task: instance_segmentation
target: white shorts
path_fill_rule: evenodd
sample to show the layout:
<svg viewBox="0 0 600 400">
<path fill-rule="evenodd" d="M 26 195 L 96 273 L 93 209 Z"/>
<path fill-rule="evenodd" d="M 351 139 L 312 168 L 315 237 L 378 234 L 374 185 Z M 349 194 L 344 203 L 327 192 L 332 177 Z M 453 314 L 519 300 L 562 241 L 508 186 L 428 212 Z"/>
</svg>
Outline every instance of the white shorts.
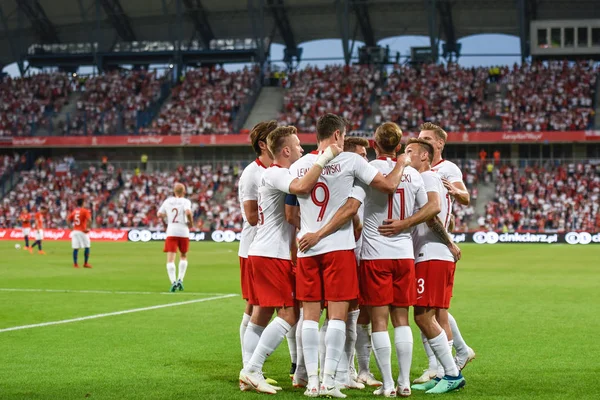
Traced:
<svg viewBox="0 0 600 400">
<path fill-rule="evenodd" d="M 42 229 L 38 229 L 40 230 L 35 230 L 34 232 L 36 240 L 40 240 L 40 241 L 44 239 L 44 233 Z"/>
<path fill-rule="evenodd" d="M 23 235 L 25 236 L 29 236 L 30 234 L 31 228 L 22 228 Z"/>
<path fill-rule="evenodd" d="M 81 231 L 72 231 L 71 235 L 72 243 L 72 248 L 75 249 L 86 248 L 90 248 L 91 246 L 91 242 L 88 234 L 85 233 Z"/>
</svg>

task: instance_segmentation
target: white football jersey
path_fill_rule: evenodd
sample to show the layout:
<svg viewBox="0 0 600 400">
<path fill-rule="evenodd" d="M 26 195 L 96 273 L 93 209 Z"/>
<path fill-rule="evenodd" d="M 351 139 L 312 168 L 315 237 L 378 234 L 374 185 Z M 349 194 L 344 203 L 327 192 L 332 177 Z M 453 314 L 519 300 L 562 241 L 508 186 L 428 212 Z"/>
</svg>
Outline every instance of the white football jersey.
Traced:
<svg viewBox="0 0 600 400">
<path fill-rule="evenodd" d="M 356 247 L 354 251 L 357 262 L 358 264 L 360 261 L 360 257 L 363 240 L 363 236 L 361 232 L 361 236 L 359 238 L 356 242 Z M 357 212 L 357 216 L 358 215 L 361 222 L 361 223 L 364 222 L 364 204 L 361 204 Z"/>
<path fill-rule="evenodd" d="M 189 229 L 187 225 L 186 211 L 191 209 L 191 201 L 185 198 L 169 197 L 163 203 L 160 207 L 158 212 L 167 214 L 167 223 L 168 221 L 167 232 L 167 237 L 185 237 L 189 238 Z"/>
<path fill-rule="evenodd" d="M 258 201 L 258 189 L 262 175 L 266 167 L 258 158 L 246 167 L 241 174 L 238 185 L 239 202 L 243 219 L 243 225 L 239 247 L 238 256 L 245 258 L 248 258 L 248 250 L 256 234 L 257 227 L 249 224 L 246 217 L 243 202 L 251 200 Z"/>
<path fill-rule="evenodd" d="M 283 168 L 274 164 L 269 168 L 266 169 L 262 175 L 261 183 L 258 189 L 258 200 L 259 220 L 256 235 L 249 248 L 248 255 L 291 260 L 290 247 L 296 229 L 286 221 L 285 214 L 285 198 L 289 191 L 290 184 L 295 179 L 287 168 Z"/>
<path fill-rule="evenodd" d="M 340 207 L 345 203 L 350 195 L 355 179 L 369 185 L 379 171 L 357 154 L 349 152 L 343 152 L 325 166 L 319 179 L 310 194 L 297 196 L 300 205 L 301 227 L 298 238 L 309 232 L 313 233 L 317 231 L 329 221 Z M 305 253 L 298 251 L 298 257 L 308 257 L 341 250 L 351 250 L 356 247 L 351 220 L 337 231 L 327 237 Z M 306 174 L 318 158 L 318 153 L 314 151 L 304 156 L 290 167 L 291 173 L 296 177 L 300 178 Z"/>
<path fill-rule="evenodd" d="M 413 243 L 410 229 L 391 237 L 382 236 L 378 231 L 378 227 L 387 219 L 403 219 L 413 215 L 415 208 L 422 208 L 427 202 L 427 195 L 422 177 L 417 170 L 409 166 L 405 167 L 401 182 L 395 194 L 385 194 L 362 184 L 356 185 L 353 189 L 351 197 L 355 198 L 365 204 L 365 211 L 363 225 L 362 248 L 360 258 L 364 260 L 393 259 L 414 259 Z M 386 176 L 392 171 L 395 165 L 395 160 L 388 158 L 380 158 L 369 163 Z"/>
<path fill-rule="evenodd" d="M 437 173 L 441 178 L 446 179 L 451 183 L 460 182 L 464 184 L 462 171 L 460 169 L 457 165 L 450 161 L 442 159 L 441 161 L 431 167 L 432 171 Z M 450 198 L 451 206 L 454 202 L 454 199 L 453 197 Z M 450 207 L 450 212 L 452 212 L 452 207 Z"/>
<path fill-rule="evenodd" d="M 413 233 L 413 240 L 415 252 L 415 263 L 431 260 L 437 260 L 454 261 L 454 257 L 448 248 L 428 226 L 426 223 L 421 223 L 414 228 Z M 450 214 L 451 204 L 450 197 L 447 190 L 444 186 L 439 175 L 432 171 L 426 171 L 421 174 L 427 192 L 436 192 L 439 194 L 441 210 L 438 216 L 444 225 L 444 228 L 447 229 Z"/>
</svg>

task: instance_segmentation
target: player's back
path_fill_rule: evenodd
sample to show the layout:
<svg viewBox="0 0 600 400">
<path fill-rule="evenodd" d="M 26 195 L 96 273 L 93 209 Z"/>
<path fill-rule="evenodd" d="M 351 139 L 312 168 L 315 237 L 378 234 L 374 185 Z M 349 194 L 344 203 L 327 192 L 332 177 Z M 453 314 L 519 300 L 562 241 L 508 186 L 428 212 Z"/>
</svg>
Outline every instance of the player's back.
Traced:
<svg viewBox="0 0 600 400">
<path fill-rule="evenodd" d="M 343 152 L 325 166 L 319 179 L 309 195 L 297 195 L 301 211 L 301 229 L 298 237 L 310 232 L 316 232 L 331 219 L 336 212 L 347 200 L 350 195 L 355 178 L 369 185 L 378 172 L 363 159 L 355 153 Z M 351 220 L 337 231 L 321 241 L 305 253 L 299 252 L 298 257 L 311 256 L 341 250 L 350 250 L 355 248 L 355 243 Z M 290 167 L 292 175 L 300 178 L 308 172 L 318 157 L 316 150 L 304 156 Z"/>
<path fill-rule="evenodd" d="M 43 229 L 44 227 L 44 215 L 40 212 L 36 212 L 35 217 L 35 223 L 36 229 Z"/>
<path fill-rule="evenodd" d="M 415 253 L 415 262 L 431 260 L 441 260 L 454 261 L 454 257 L 448 248 L 434 232 L 428 227 L 426 223 L 421 223 L 414 228 L 413 233 L 413 238 Z M 431 171 L 426 171 L 421 174 L 427 192 L 434 191 L 439 193 L 441 211 L 437 215 L 441 221 L 445 229 L 447 229 L 450 213 L 450 204 L 448 192 L 444 186 L 439 175 L 435 172 Z"/>
<path fill-rule="evenodd" d="M 72 212 L 68 219 L 68 220 L 73 222 L 73 230 L 80 231 L 86 231 L 88 222 L 91 218 L 91 212 L 87 209 L 82 207 L 78 207 Z"/>
<path fill-rule="evenodd" d="M 249 248 L 248 254 L 252 256 L 259 256 L 276 258 L 290 260 L 290 247 L 294 232 L 294 227 L 287 222 L 285 216 L 285 198 L 287 193 L 280 191 L 274 186 L 273 181 L 279 179 L 281 174 L 289 175 L 289 170 L 275 166 L 272 166 L 264 171 L 261 178 L 261 183 L 258 189 L 258 199 L 259 215 L 256 234 Z"/>
<path fill-rule="evenodd" d="M 354 190 L 364 190 L 366 195 L 364 200 L 365 208 L 363 227 L 363 241 L 361 255 L 361 259 L 367 260 L 384 259 L 399 259 L 414 258 L 413 246 L 410 229 L 391 237 L 382 236 L 378 231 L 378 227 L 387 219 L 403 219 L 413 215 L 415 206 L 422 207 L 428 201 L 422 178 L 417 170 L 409 166 L 405 167 L 401 182 L 395 194 L 386 194 L 362 185 Z M 389 174 L 395 166 L 395 159 L 385 158 L 380 158 L 369 163 L 385 175 Z"/>
<path fill-rule="evenodd" d="M 263 172 L 265 171 L 265 167 L 258 158 L 243 170 L 238 183 L 238 196 L 243 222 L 241 237 L 238 255 L 247 259 L 249 247 L 256 235 L 257 227 L 252 225 L 248 222 L 244 207 L 244 201 L 253 200 L 258 201 L 258 190 Z"/>
<path fill-rule="evenodd" d="M 167 237 L 171 236 L 178 237 L 189 237 L 189 229 L 187 223 L 186 211 L 191 209 L 191 201 L 182 197 L 176 197 L 172 196 L 165 200 L 159 211 L 167 215 Z"/>
</svg>

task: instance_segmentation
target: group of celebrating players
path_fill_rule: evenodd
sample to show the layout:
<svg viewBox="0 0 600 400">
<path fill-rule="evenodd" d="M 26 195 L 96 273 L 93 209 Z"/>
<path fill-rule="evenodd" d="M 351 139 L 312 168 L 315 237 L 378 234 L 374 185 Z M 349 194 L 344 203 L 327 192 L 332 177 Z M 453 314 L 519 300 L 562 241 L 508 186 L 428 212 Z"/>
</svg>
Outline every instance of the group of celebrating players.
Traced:
<svg viewBox="0 0 600 400">
<path fill-rule="evenodd" d="M 317 123 L 318 150 L 304 155 L 295 126 L 277 126 L 276 121 L 258 123 L 250 133 L 251 144 L 259 157 L 242 172 L 239 183 L 239 195 L 244 223 L 239 252 L 242 292 L 247 304 L 240 328 L 243 362 L 239 377 L 240 389 L 273 394 L 282 389 L 262 375 L 265 361 L 287 336 L 292 361 L 293 386 L 306 388 L 305 396 L 345 398 L 344 389 L 378 386 L 373 394 L 387 397 L 410 396 L 411 388 L 429 393 L 447 393 L 466 385 L 461 371 L 476 355 L 462 338 L 455 321 L 448 312 L 452 295 L 455 267 L 462 254 L 449 233 L 453 200 L 468 205 L 469 198 L 458 166 L 440 157 L 448 134 L 431 122 L 423 125 L 418 139 L 410 139 L 400 156 L 402 132 L 395 123 L 384 123 L 375 131 L 374 144 L 377 159 L 369 163 L 366 158 L 367 139 L 345 138 L 347 122 L 339 116 L 327 113 Z M 414 307 L 414 320 L 420 330 L 430 366 L 410 387 L 409 374 L 412 361 L 413 339 L 408 316 L 409 307 Z M 392 376 L 391 359 L 392 348 L 388 328 L 390 316 L 394 330 L 394 339 L 400 372 L 396 382 Z M 384 382 L 377 381 L 368 369 L 372 350 Z M 327 319 L 319 332 L 319 321 L 324 309 Z M 358 375 L 354 368 L 355 354 L 358 361 Z M 452 347 L 456 348 L 456 357 L 452 357 Z"/>
</svg>

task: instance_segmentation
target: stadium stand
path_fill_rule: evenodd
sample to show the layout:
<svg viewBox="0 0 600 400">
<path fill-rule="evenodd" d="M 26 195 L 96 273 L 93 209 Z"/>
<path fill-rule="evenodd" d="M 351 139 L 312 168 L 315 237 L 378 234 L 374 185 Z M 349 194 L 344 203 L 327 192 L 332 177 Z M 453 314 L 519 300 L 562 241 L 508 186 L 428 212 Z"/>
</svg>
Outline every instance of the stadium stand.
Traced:
<svg viewBox="0 0 600 400">
<path fill-rule="evenodd" d="M 494 200 L 486 206 L 485 227 L 489 229 L 508 231 L 544 231 L 555 230 L 561 232 L 568 230 L 577 230 L 598 231 L 600 227 L 600 166 L 596 164 L 570 163 L 555 165 L 548 164 L 539 166 L 527 167 L 521 170 L 511 165 L 503 165 L 496 171 L 496 190 Z"/>
</svg>

